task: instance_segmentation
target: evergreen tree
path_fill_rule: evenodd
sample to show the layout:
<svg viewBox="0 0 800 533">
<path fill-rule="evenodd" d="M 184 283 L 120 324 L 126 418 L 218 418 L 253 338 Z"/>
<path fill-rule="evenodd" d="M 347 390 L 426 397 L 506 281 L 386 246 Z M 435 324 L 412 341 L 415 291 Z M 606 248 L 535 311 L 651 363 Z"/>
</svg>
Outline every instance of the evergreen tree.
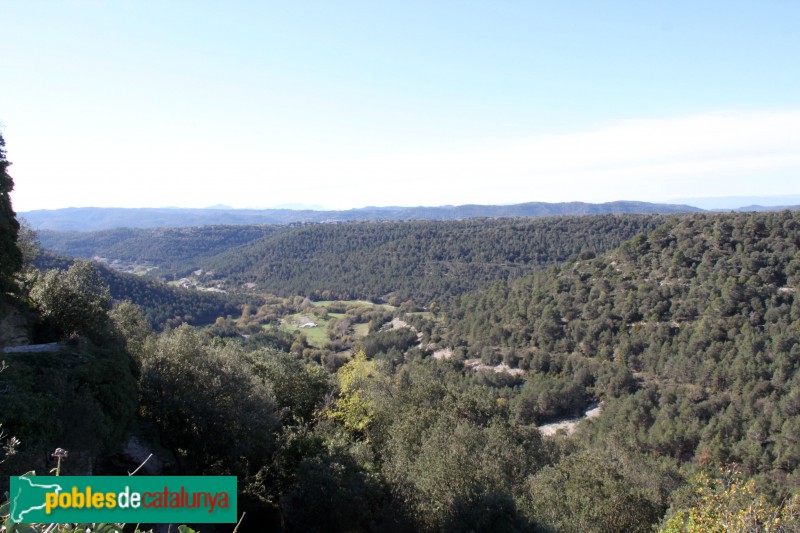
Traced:
<svg viewBox="0 0 800 533">
<path fill-rule="evenodd" d="M 13 289 L 13 275 L 22 267 L 22 255 L 17 245 L 18 232 L 20 227 L 13 210 L 10 195 L 14 185 L 11 177 L 6 170 L 11 163 L 6 160 L 5 141 L 0 133 L 0 296 Z"/>
</svg>

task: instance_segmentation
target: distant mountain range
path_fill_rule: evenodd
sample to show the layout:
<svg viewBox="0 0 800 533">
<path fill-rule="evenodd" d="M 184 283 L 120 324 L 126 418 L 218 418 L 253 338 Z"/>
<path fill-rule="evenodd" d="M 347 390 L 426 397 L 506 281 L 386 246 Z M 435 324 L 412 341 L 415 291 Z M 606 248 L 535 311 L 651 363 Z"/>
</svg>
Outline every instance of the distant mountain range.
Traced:
<svg viewBox="0 0 800 533">
<path fill-rule="evenodd" d="M 501 206 L 473 205 L 429 207 L 368 207 L 339 211 L 272 209 L 255 210 L 250 209 L 132 208 L 96 208 L 92 207 L 29 211 L 20 213 L 35 229 L 67 231 L 93 231 L 116 228 L 189 227 L 209 225 L 278 224 L 310 222 L 336 222 L 366 220 L 454 220 L 484 217 L 522 217 L 568 215 L 621 214 L 667 214 L 685 212 L 698 212 L 703 210 L 686 205 L 660 204 L 630 201 L 618 201 L 599 204 L 578 202 L 560 203 L 534 202 Z"/>
<path fill-rule="evenodd" d="M 247 209 L 213 208 L 200 209 L 184 208 L 96 208 L 92 207 L 29 211 L 20 213 L 35 229 L 63 231 L 93 231 L 118 228 L 189 227 L 212 225 L 281 224 L 311 222 L 337 222 L 367 220 L 457 220 L 473 218 L 533 217 L 567 215 L 636 214 L 665 214 L 703 212 L 700 208 L 682 204 L 661 204 L 632 201 L 618 201 L 598 204 L 579 202 L 553 203 L 533 202 L 510 205 L 472 205 L 425 207 L 368 207 L 339 211 L 297 210 L 289 209 Z M 762 211 L 800 208 L 800 206 L 768 207 L 754 205 L 735 209 L 739 211 Z"/>
<path fill-rule="evenodd" d="M 687 204 L 707 210 L 714 211 L 767 211 L 789 209 L 796 209 L 800 201 L 800 195 L 783 194 L 785 195 L 757 196 L 725 196 L 676 198 L 670 199 L 670 202 L 678 204 Z"/>
<path fill-rule="evenodd" d="M 800 205 L 769 206 L 755 205 L 747 205 L 749 206 L 739 207 L 729 211 L 744 212 L 763 212 L 772 211 L 795 210 L 800 210 Z M 716 211 L 728 211 L 730 210 L 718 209 L 713 210 Z"/>
</svg>

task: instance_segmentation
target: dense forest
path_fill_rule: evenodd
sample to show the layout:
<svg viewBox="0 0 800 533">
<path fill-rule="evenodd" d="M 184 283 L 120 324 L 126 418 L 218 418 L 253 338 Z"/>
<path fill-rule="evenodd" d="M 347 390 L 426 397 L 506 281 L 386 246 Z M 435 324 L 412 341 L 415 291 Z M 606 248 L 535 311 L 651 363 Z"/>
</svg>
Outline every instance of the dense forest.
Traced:
<svg viewBox="0 0 800 533">
<path fill-rule="evenodd" d="M 204 325 L 212 323 L 218 318 L 239 314 L 246 303 L 257 305 L 262 301 L 258 296 L 229 295 L 217 292 L 207 292 L 172 286 L 159 281 L 116 271 L 101 264 L 94 264 L 103 282 L 108 286 L 111 297 L 117 301 L 128 301 L 138 306 L 153 328 L 173 327 L 185 323 L 196 325 Z M 67 270 L 75 260 L 44 251 L 36 257 L 36 266 L 43 270 Z"/>
<path fill-rule="evenodd" d="M 607 216 L 598 217 L 561 217 L 542 219 L 475 219 L 453 222 L 432 222 L 422 221 L 311 225 L 246 245 L 230 253 L 217 256 L 208 267 L 221 277 L 241 283 L 253 282 L 262 290 L 281 295 L 300 294 L 318 298 L 361 298 L 401 302 L 412 299 L 418 306 L 477 288 L 489 282 L 507 279 L 569 258 L 580 253 L 591 254 L 612 248 L 636 234 L 655 227 L 665 219 L 660 216 Z"/>
<path fill-rule="evenodd" d="M 272 225 L 268 226 L 208 226 L 189 228 L 115 229 L 93 232 L 66 232 L 38 231 L 38 238 L 45 249 L 76 258 L 91 259 L 98 256 L 159 267 L 162 272 L 183 275 L 195 269 L 203 260 L 241 245 L 288 230 L 289 226 Z"/>
<path fill-rule="evenodd" d="M 215 278 L 232 288 L 254 282 L 257 289 L 230 296 L 178 289 L 81 261 L 33 253 L 31 237 L 18 229 L 10 203 L 0 210 L 4 264 L 0 272 L 0 340 L 4 349 L 0 380 L 0 484 L 12 474 L 52 469 L 54 447 L 70 449 L 62 474 L 121 474 L 138 465 L 125 451 L 134 440 L 158 456 L 157 474 L 236 475 L 239 481 L 239 513 L 248 512 L 238 531 L 560 531 L 575 532 L 798 531 L 800 520 L 800 215 L 796 212 L 663 216 L 616 216 L 434 222 L 330 224 L 288 228 L 245 242 L 260 229 L 221 254 L 225 238 L 206 246 Z M 289 316 L 327 323 L 328 359 L 298 335 L 279 329 Z M 303 296 L 439 299 L 425 311 L 357 302 L 314 302 Z M 193 257 L 192 233 L 217 230 L 189 230 L 186 247 L 175 252 L 174 263 Z M 193 327 L 186 312 L 219 316 L 209 327 Z M 205 525 L 202 531 L 230 531 L 233 526 Z M 547 431 L 550 422 L 570 422 L 562 430 Z M 164 243 L 152 243 L 153 250 L 171 251 Z M 592 405 L 597 417 L 581 419 Z M 8 510 L 0 501 L 0 521 Z"/>
<path fill-rule="evenodd" d="M 410 300 L 420 306 L 477 288 L 489 283 L 516 277 L 581 254 L 587 256 L 611 249 L 637 234 L 654 228 L 667 219 L 659 215 L 609 215 L 596 217 L 558 217 L 534 219 L 476 219 L 446 222 L 413 221 L 409 222 L 373 222 L 284 226 L 253 226 L 139 230 L 112 230 L 94 233 L 41 233 L 43 246 L 69 255 L 89 259 L 96 256 L 138 262 L 160 267 L 149 274 L 170 280 L 199 269 L 206 271 L 205 278 L 215 280 L 234 291 L 249 283 L 259 290 L 283 296 L 302 295 L 316 299 L 357 298 L 398 303 Z"/>
<path fill-rule="evenodd" d="M 462 297 L 451 307 L 446 327 L 448 342 L 465 347 L 465 351 L 495 357 L 511 353 L 520 366 L 542 376 L 565 381 L 563 396 L 601 394 L 607 402 L 602 418 L 593 426 L 595 440 L 617 435 L 641 452 L 693 462 L 734 462 L 778 492 L 798 485 L 797 469 L 800 464 L 800 425 L 798 367 L 800 360 L 800 302 L 797 297 L 800 267 L 800 216 L 787 212 L 758 215 L 696 215 L 671 221 L 647 235 L 637 236 L 613 252 L 592 260 L 571 262 L 551 270 Z M 618 368 L 614 387 L 582 374 L 588 368 Z"/>
<path fill-rule="evenodd" d="M 44 247 L 72 256 L 90 259 L 96 256 L 156 266 L 151 275 L 170 280 L 199 269 L 234 290 L 249 282 L 262 291 L 285 296 L 298 294 L 315 298 L 360 298 L 378 301 L 391 299 L 396 304 L 410 299 L 417 305 L 424 305 L 497 281 L 516 277 L 542 267 L 558 263 L 578 254 L 592 254 L 611 249 L 637 234 L 654 228 L 667 219 L 658 215 L 609 215 L 598 217 L 559 217 L 536 219 L 481 219 L 445 222 L 374 222 L 280 226 L 213 226 L 198 228 L 125 229 L 86 233 L 43 232 L 40 237 Z"/>
</svg>

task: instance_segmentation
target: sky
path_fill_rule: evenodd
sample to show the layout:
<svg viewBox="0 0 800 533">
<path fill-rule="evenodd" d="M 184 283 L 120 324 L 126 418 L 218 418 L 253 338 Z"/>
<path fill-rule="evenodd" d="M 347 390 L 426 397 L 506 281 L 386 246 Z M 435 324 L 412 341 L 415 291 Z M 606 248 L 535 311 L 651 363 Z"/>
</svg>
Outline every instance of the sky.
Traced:
<svg viewBox="0 0 800 533">
<path fill-rule="evenodd" d="M 296 204 L 342 209 L 358 207 L 634 200 L 658 202 L 723 196 L 776 198 L 800 195 L 800 1 L 675 0 L 664 2 L 572 0 L 561 2 L 517 0 L 308 1 L 0 0 L 0 121 L 15 184 L 12 200 L 17 211 L 74 207 L 204 207 L 221 204 L 243 209 Z"/>
</svg>

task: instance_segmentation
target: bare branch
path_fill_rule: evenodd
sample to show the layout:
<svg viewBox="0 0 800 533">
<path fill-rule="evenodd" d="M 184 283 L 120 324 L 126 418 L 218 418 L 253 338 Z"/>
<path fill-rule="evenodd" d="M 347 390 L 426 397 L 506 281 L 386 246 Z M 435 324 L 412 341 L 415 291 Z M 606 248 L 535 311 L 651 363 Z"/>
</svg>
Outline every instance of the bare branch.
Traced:
<svg viewBox="0 0 800 533">
<path fill-rule="evenodd" d="M 152 459 L 153 454 L 152 453 L 132 472 L 127 473 L 129 474 L 127 475 L 132 476 L 135 474 L 148 462 L 151 457 Z"/>
<path fill-rule="evenodd" d="M 237 523 L 232 533 L 236 533 L 246 514 L 244 511 L 241 517 Z"/>
</svg>

